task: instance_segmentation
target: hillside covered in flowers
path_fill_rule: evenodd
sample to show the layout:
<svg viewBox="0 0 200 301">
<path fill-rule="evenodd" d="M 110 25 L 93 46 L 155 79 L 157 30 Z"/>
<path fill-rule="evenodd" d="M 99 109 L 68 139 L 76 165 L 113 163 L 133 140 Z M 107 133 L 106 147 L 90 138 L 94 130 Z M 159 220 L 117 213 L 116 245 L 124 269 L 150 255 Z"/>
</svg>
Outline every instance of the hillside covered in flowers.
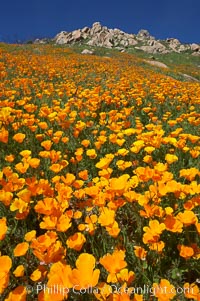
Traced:
<svg viewBox="0 0 200 301">
<path fill-rule="evenodd" d="M 200 83 L 178 80 L 177 73 L 190 67 L 184 65 L 174 66 L 171 75 L 164 69 L 146 65 L 142 58 L 132 54 L 113 52 L 113 56 L 83 55 L 70 48 L 47 45 L 12 45 L 0 44 L 0 51 L 0 241 L 0 300 L 11 301 L 37 300 L 41 301 L 86 300 L 114 301 L 171 300 L 200 300 L 199 273 L 200 248 Z"/>
</svg>

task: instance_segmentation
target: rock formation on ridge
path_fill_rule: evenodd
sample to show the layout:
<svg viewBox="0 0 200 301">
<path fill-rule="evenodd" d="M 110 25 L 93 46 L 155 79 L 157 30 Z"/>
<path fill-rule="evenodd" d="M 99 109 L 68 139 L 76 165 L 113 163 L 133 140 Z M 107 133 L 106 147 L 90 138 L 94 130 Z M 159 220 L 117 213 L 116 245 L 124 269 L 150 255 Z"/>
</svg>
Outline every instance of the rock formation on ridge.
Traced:
<svg viewBox="0 0 200 301">
<path fill-rule="evenodd" d="M 96 46 L 108 48 L 114 48 L 118 49 L 122 51 L 127 48 L 130 47 L 150 53 L 154 54 L 157 53 L 164 53 L 174 52 L 179 53 L 189 51 L 193 55 L 200 55 L 200 45 L 195 43 L 189 44 L 183 44 L 177 39 L 173 38 L 169 38 L 165 40 L 157 40 L 146 30 L 142 29 L 136 34 L 132 34 L 126 33 L 119 29 L 110 29 L 105 26 L 101 26 L 100 22 L 95 22 L 91 28 L 87 27 L 69 32 L 63 31 L 59 33 L 52 39 L 36 39 L 33 43 L 40 43 L 44 44 L 49 42 L 61 45 L 68 45 L 79 44 L 91 46 Z"/>
</svg>

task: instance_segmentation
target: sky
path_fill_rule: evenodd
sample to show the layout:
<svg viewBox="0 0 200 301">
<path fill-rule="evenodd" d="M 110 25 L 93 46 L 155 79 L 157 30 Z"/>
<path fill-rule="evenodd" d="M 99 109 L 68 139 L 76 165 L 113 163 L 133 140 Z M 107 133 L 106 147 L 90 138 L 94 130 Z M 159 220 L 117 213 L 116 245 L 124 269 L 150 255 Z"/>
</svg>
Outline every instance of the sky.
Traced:
<svg viewBox="0 0 200 301">
<path fill-rule="evenodd" d="M 140 29 L 147 29 L 156 39 L 177 38 L 183 43 L 200 43 L 199 17 L 200 15 L 200 0 L 110 0 L 38 0 L 0 0 L 0 41 L 7 42 L 21 42 L 34 39 L 47 37 L 52 38 L 61 31 L 65 31 L 69 32 L 86 26 L 91 27 L 93 23 L 98 21 L 104 26 L 111 28 L 117 28 L 123 30 L 124 32 L 136 34 Z"/>
</svg>

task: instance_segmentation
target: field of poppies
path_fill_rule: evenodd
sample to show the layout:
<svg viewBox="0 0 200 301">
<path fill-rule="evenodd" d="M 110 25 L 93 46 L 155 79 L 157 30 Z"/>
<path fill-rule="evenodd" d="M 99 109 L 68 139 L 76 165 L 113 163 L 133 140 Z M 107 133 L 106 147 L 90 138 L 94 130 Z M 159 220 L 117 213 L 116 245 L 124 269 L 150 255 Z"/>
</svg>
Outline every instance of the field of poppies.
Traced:
<svg viewBox="0 0 200 301">
<path fill-rule="evenodd" d="M 174 66 L 174 79 L 163 70 L 145 66 L 141 58 L 130 54 L 113 52 L 112 56 L 83 55 L 77 53 L 71 48 L 58 47 L 51 45 L 12 45 L 0 44 L 0 51 L 0 247 L 0 300 L 11 301 L 37 300 L 41 301 L 84 300 L 116 301 L 169 300 L 200 300 L 200 158 L 200 83 L 175 80 L 178 72 Z"/>
</svg>

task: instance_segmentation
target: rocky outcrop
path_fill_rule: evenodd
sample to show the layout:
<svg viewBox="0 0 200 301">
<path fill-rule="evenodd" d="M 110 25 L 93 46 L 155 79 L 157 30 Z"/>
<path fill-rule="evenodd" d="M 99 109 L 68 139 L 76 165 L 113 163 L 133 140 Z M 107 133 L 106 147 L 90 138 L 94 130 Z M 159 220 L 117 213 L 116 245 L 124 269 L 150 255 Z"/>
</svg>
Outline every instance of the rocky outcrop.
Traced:
<svg viewBox="0 0 200 301">
<path fill-rule="evenodd" d="M 199 50 L 200 52 L 200 45 L 193 43 L 190 45 L 192 51 L 198 52 Z"/>
<path fill-rule="evenodd" d="M 159 53 L 168 53 L 169 51 L 163 44 L 158 41 L 154 40 L 149 40 L 147 43 L 147 45 L 145 45 L 138 47 L 134 47 L 137 49 L 142 50 L 148 53 L 154 54 Z"/>
<path fill-rule="evenodd" d="M 185 79 L 186 81 L 195 82 L 200 82 L 200 81 L 192 76 L 191 76 L 187 74 L 182 74 L 182 75 Z"/>
<path fill-rule="evenodd" d="M 90 54 L 90 55 L 94 54 L 94 51 L 86 49 L 85 49 L 80 53 L 85 54 Z"/>
<path fill-rule="evenodd" d="M 136 36 L 137 40 L 141 41 L 150 40 L 154 40 L 156 39 L 152 36 L 150 34 L 147 30 L 141 29 Z"/>
<path fill-rule="evenodd" d="M 144 60 L 145 62 L 151 65 L 156 67 L 163 68 L 167 69 L 169 67 L 167 65 L 161 62 L 153 60 Z"/>
<path fill-rule="evenodd" d="M 193 51 L 192 55 L 196 56 L 200 56 L 200 45 L 196 44 L 197 43 L 192 43 L 190 46 L 192 51 Z"/>
<path fill-rule="evenodd" d="M 194 43 L 192 44 L 183 44 L 177 39 L 173 38 L 169 38 L 165 40 L 156 40 L 146 29 L 142 29 L 136 34 L 132 34 L 126 33 L 119 29 L 110 29 L 105 26 L 102 26 L 100 22 L 95 22 L 91 28 L 86 27 L 69 32 L 63 31 L 59 33 L 52 39 L 36 39 L 33 43 L 39 44 L 54 43 L 62 45 L 78 44 L 87 45 L 93 47 L 99 46 L 100 47 L 113 48 L 120 49 L 121 52 L 130 47 L 152 54 L 161 53 L 163 54 L 171 52 L 176 52 L 178 53 L 187 51 L 194 55 L 200 55 L 200 45 Z"/>
<path fill-rule="evenodd" d="M 61 33 L 57 34 L 54 40 L 56 44 L 73 44 L 81 41 L 90 46 L 97 46 L 109 48 L 118 47 L 124 47 L 133 46 L 137 44 L 138 43 L 133 34 L 128 34 L 118 29 L 109 29 L 106 27 L 101 25 L 100 22 L 95 22 L 92 26 L 92 28 L 86 27 L 70 32 L 70 33 L 62 31 Z"/>
</svg>

